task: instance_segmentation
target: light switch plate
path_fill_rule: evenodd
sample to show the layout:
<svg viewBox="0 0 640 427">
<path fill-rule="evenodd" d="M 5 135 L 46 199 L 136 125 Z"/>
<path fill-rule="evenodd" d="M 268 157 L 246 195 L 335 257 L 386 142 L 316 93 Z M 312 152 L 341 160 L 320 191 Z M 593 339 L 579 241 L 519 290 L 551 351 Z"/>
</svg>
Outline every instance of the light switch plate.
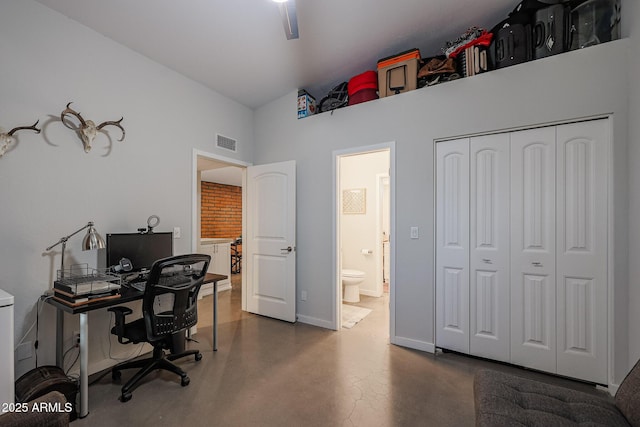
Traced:
<svg viewBox="0 0 640 427">
<path fill-rule="evenodd" d="M 419 237 L 419 227 L 415 226 L 412 226 L 410 229 L 410 235 L 411 239 L 418 239 Z"/>
</svg>

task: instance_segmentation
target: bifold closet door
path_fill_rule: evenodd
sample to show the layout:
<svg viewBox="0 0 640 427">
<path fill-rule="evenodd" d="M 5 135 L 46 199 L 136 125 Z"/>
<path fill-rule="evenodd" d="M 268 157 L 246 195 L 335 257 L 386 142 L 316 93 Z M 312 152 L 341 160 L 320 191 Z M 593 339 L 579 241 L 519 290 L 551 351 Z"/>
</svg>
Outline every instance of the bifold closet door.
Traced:
<svg viewBox="0 0 640 427">
<path fill-rule="evenodd" d="M 469 353 L 469 138 L 447 141 L 436 144 L 436 308 L 436 346 L 465 353 Z"/>
<path fill-rule="evenodd" d="M 607 119 L 557 126 L 557 296 L 557 373 L 607 385 L 607 234 L 607 215 L 609 202 L 607 198 L 608 154 L 609 128 Z"/>
<path fill-rule="evenodd" d="M 509 216 L 510 162 L 509 134 L 504 133 L 470 138 L 470 254 L 469 258 L 470 304 L 470 354 L 507 362 L 510 360 L 510 292 L 509 288 L 510 256 Z"/>
<path fill-rule="evenodd" d="M 511 359 L 512 363 L 550 372 L 556 372 L 556 231 L 555 226 L 556 176 L 556 132 L 554 126 L 511 133 L 511 306 Z"/>
</svg>

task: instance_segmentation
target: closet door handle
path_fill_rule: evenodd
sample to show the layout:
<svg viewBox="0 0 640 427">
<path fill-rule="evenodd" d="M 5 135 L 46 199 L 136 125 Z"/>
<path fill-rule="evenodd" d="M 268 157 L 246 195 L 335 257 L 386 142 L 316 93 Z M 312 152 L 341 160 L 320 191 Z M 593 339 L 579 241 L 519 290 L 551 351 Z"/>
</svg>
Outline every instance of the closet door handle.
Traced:
<svg viewBox="0 0 640 427">
<path fill-rule="evenodd" d="M 489 259 L 483 258 L 482 261 L 483 263 L 488 264 L 492 264 L 492 261 Z"/>
<path fill-rule="evenodd" d="M 543 267 L 542 263 L 540 262 L 532 262 L 532 265 L 535 267 Z"/>
</svg>

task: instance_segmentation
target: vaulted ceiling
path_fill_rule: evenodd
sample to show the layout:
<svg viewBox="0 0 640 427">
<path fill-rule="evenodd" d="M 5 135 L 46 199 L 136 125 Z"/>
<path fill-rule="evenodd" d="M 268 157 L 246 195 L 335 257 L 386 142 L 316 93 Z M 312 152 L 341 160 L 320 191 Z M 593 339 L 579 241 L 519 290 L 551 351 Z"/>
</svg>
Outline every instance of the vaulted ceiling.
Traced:
<svg viewBox="0 0 640 427">
<path fill-rule="evenodd" d="M 286 40 L 277 2 L 267 0 L 36 0 L 41 3 L 125 46 L 250 108 L 256 108 L 300 88 L 306 89 L 319 100 L 335 85 L 367 70 L 375 69 L 378 59 L 413 48 L 419 48 L 423 57 L 438 55 L 444 43 L 457 37 L 472 25 L 490 29 L 518 4 L 516 0 L 295 0 L 300 34 L 297 40 Z"/>
</svg>

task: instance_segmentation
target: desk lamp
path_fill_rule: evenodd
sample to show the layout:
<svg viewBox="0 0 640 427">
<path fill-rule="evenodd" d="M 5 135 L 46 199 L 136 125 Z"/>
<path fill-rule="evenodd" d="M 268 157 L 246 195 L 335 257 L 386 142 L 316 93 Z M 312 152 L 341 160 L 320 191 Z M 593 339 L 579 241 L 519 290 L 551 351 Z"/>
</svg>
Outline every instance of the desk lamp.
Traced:
<svg viewBox="0 0 640 427">
<path fill-rule="evenodd" d="M 45 251 L 49 251 L 58 245 L 62 244 L 60 274 L 60 278 L 64 277 L 64 258 L 67 240 L 87 228 L 89 230 L 83 239 L 82 248 L 83 251 L 105 248 L 105 241 L 96 231 L 94 227 L 94 223 L 90 221 L 90 222 L 76 231 L 62 238 L 56 243 L 45 249 Z"/>
</svg>

